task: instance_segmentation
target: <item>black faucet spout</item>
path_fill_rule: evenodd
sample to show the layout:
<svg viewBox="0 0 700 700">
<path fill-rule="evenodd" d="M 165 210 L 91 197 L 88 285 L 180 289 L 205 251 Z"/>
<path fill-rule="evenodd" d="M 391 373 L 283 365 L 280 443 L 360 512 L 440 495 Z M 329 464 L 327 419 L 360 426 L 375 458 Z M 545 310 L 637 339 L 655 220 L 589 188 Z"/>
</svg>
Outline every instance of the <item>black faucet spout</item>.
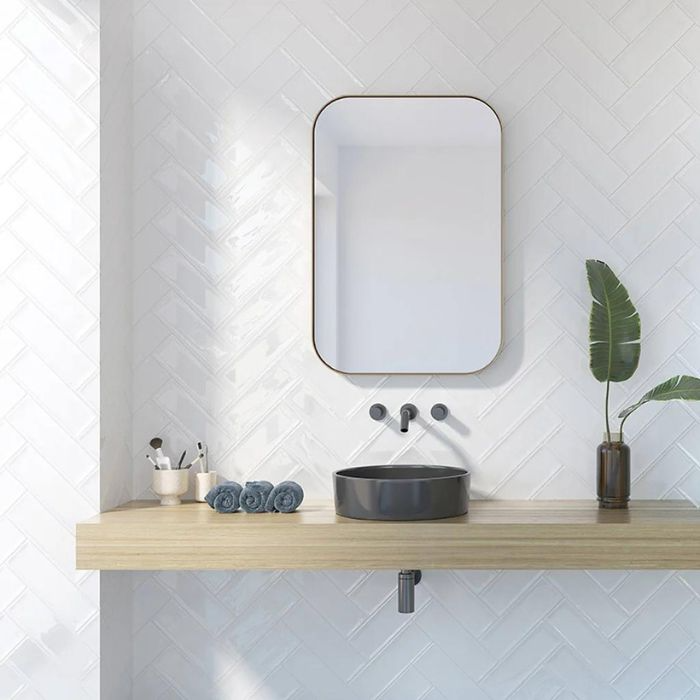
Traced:
<svg viewBox="0 0 700 700">
<path fill-rule="evenodd" d="M 401 407 L 400 414 L 400 431 L 407 434 L 410 421 L 415 419 L 418 413 L 417 408 L 412 404 L 405 404 Z"/>
</svg>

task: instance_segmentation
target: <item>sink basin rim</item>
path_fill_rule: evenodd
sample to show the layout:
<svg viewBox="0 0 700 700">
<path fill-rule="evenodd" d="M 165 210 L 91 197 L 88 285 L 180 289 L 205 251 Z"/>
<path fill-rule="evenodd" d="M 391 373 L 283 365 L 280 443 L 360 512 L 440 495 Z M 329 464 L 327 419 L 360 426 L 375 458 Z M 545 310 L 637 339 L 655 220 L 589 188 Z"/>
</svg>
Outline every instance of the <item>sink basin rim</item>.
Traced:
<svg viewBox="0 0 700 700">
<path fill-rule="evenodd" d="M 367 465 L 348 467 L 338 470 L 333 474 L 334 478 L 338 478 L 378 482 L 397 482 L 413 480 L 426 481 L 436 481 L 452 479 L 459 477 L 469 476 L 470 472 L 466 468 L 443 465 L 392 464 L 391 464 L 389 465 Z M 386 476 L 370 476 L 371 470 L 386 471 Z M 437 473 L 420 475 L 421 470 L 428 472 L 433 471 Z M 403 473 L 406 470 L 416 470 L 414 474 Z M 367 475 L 358 472 L 364 472 L 366 469 Z M 393 470 L 397 474 L 392 474 Z"/>
</svg>

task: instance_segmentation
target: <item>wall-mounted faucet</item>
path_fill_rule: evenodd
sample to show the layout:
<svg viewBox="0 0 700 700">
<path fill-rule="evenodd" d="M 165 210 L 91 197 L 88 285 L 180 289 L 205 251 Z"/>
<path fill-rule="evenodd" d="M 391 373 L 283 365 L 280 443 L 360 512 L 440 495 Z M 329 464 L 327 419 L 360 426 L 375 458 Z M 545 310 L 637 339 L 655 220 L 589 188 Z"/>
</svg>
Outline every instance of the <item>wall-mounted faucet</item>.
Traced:
<svg viewBox="0 0 700 700">
<path fill-rule="evenodd" d="M 418 411 L 414 404 L 407 403 L 402 406 L 400 410 L 400 431 L 407 434 L 410 421 L 415 419 L 418 415 Z"/>
<path fill-rule="evenodd" d="M 400 413 L 400 429 L 402 433 L 407 433 L 410 421 L 415 419 L 418 414 L 418 410 L 415 405 L 408 403 L 401 406 Z M 433 419 L 437 421 L 444 421 L 449 414 L 449 409 L 445 404 L 437 403 L 432 406 L 430 413 Z M 384 421 L 387 415 L 387 409 L 383 404 L 375 403 L 370 406 L 369 413 L 370 417 L 376 421 Z"/>
</svg>

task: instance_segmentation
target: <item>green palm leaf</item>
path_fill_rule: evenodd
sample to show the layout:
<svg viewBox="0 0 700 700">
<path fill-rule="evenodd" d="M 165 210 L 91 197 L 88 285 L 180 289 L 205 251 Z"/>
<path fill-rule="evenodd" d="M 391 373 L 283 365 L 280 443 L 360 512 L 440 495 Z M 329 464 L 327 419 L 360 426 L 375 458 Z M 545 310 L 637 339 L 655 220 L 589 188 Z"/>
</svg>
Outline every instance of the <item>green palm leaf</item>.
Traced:
<svg viewBox="0 0 700 700">
<path fill-rule="evenodd" d="M 638 402 L 626 408 L 620 412 L 618 417 L 624 421 L 627 417 L 637 409 L 646 403 L 652 401 L 687 400 L 700 400 L 700 378 L 684 375 L 673 377 L 656 386 L 645 394 L 642 397 Z"/>
<path fill-rule="evenodd" d="M 588 281 L 593 300 L 590 316 L 589 338 L 590 346 L 590 368 L 595 378 L 601 382 L 619 382 L 629 379 L 637 369 L 640 353 L 641 324 L 639 316 L 625 288 L 605 262 L 588 259 L 586 263 Z"/>
</svg>

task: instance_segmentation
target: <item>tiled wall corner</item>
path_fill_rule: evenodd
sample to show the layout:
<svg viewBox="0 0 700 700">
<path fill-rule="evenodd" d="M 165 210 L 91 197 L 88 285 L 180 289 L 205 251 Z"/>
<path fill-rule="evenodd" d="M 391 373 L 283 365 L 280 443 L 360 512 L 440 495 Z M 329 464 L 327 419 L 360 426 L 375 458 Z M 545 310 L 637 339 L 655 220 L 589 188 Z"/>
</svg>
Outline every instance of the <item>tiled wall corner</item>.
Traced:
<svg viewBox="0 0 700 700">
<path fill-rule="evenodd" d="M 98 0 L 54 3 L 3 0 L 0 9 L 0 368 L 0 432 L 3 445 L 0 472 L 0 698 L 91 699 L 99 697 L 99 655 L 98 574 L 74 571 L 74 523 L 99 509 L 99 106 Z"/>
<path fill-rule="evenodd" d="M 132 489 L 131 439 L 132 431 L 132 288 L 132 225 L 133 203 L 132 87 L 133 77 L 132 56 L 133 20 L 131 3 L 120 0 L 101 0 L 100 17 L 100 259 L 100 421 L 100 503 L 102 511 L 130 500 Z M 132 576 L 127 572 L 100 572 L 100 605 L 101 657 L 100 700 L 126 700 L 131 695 L 133 618 Z"/>
<path fill-rule="evenodd" d="M 132 16 L 130 4 L 117 0 L 101 0 L 100 125 L 101 231 L 100 298 L 101 342 L 100 351 L 101 391 L 101 505 L 103 510 L 129 500 L 132 486 L 132 471 L 131 466 L 132 373 L 132 224 L 133 204 L 132 181 L 133 154 L 132 133 Z"/>
</svg>

